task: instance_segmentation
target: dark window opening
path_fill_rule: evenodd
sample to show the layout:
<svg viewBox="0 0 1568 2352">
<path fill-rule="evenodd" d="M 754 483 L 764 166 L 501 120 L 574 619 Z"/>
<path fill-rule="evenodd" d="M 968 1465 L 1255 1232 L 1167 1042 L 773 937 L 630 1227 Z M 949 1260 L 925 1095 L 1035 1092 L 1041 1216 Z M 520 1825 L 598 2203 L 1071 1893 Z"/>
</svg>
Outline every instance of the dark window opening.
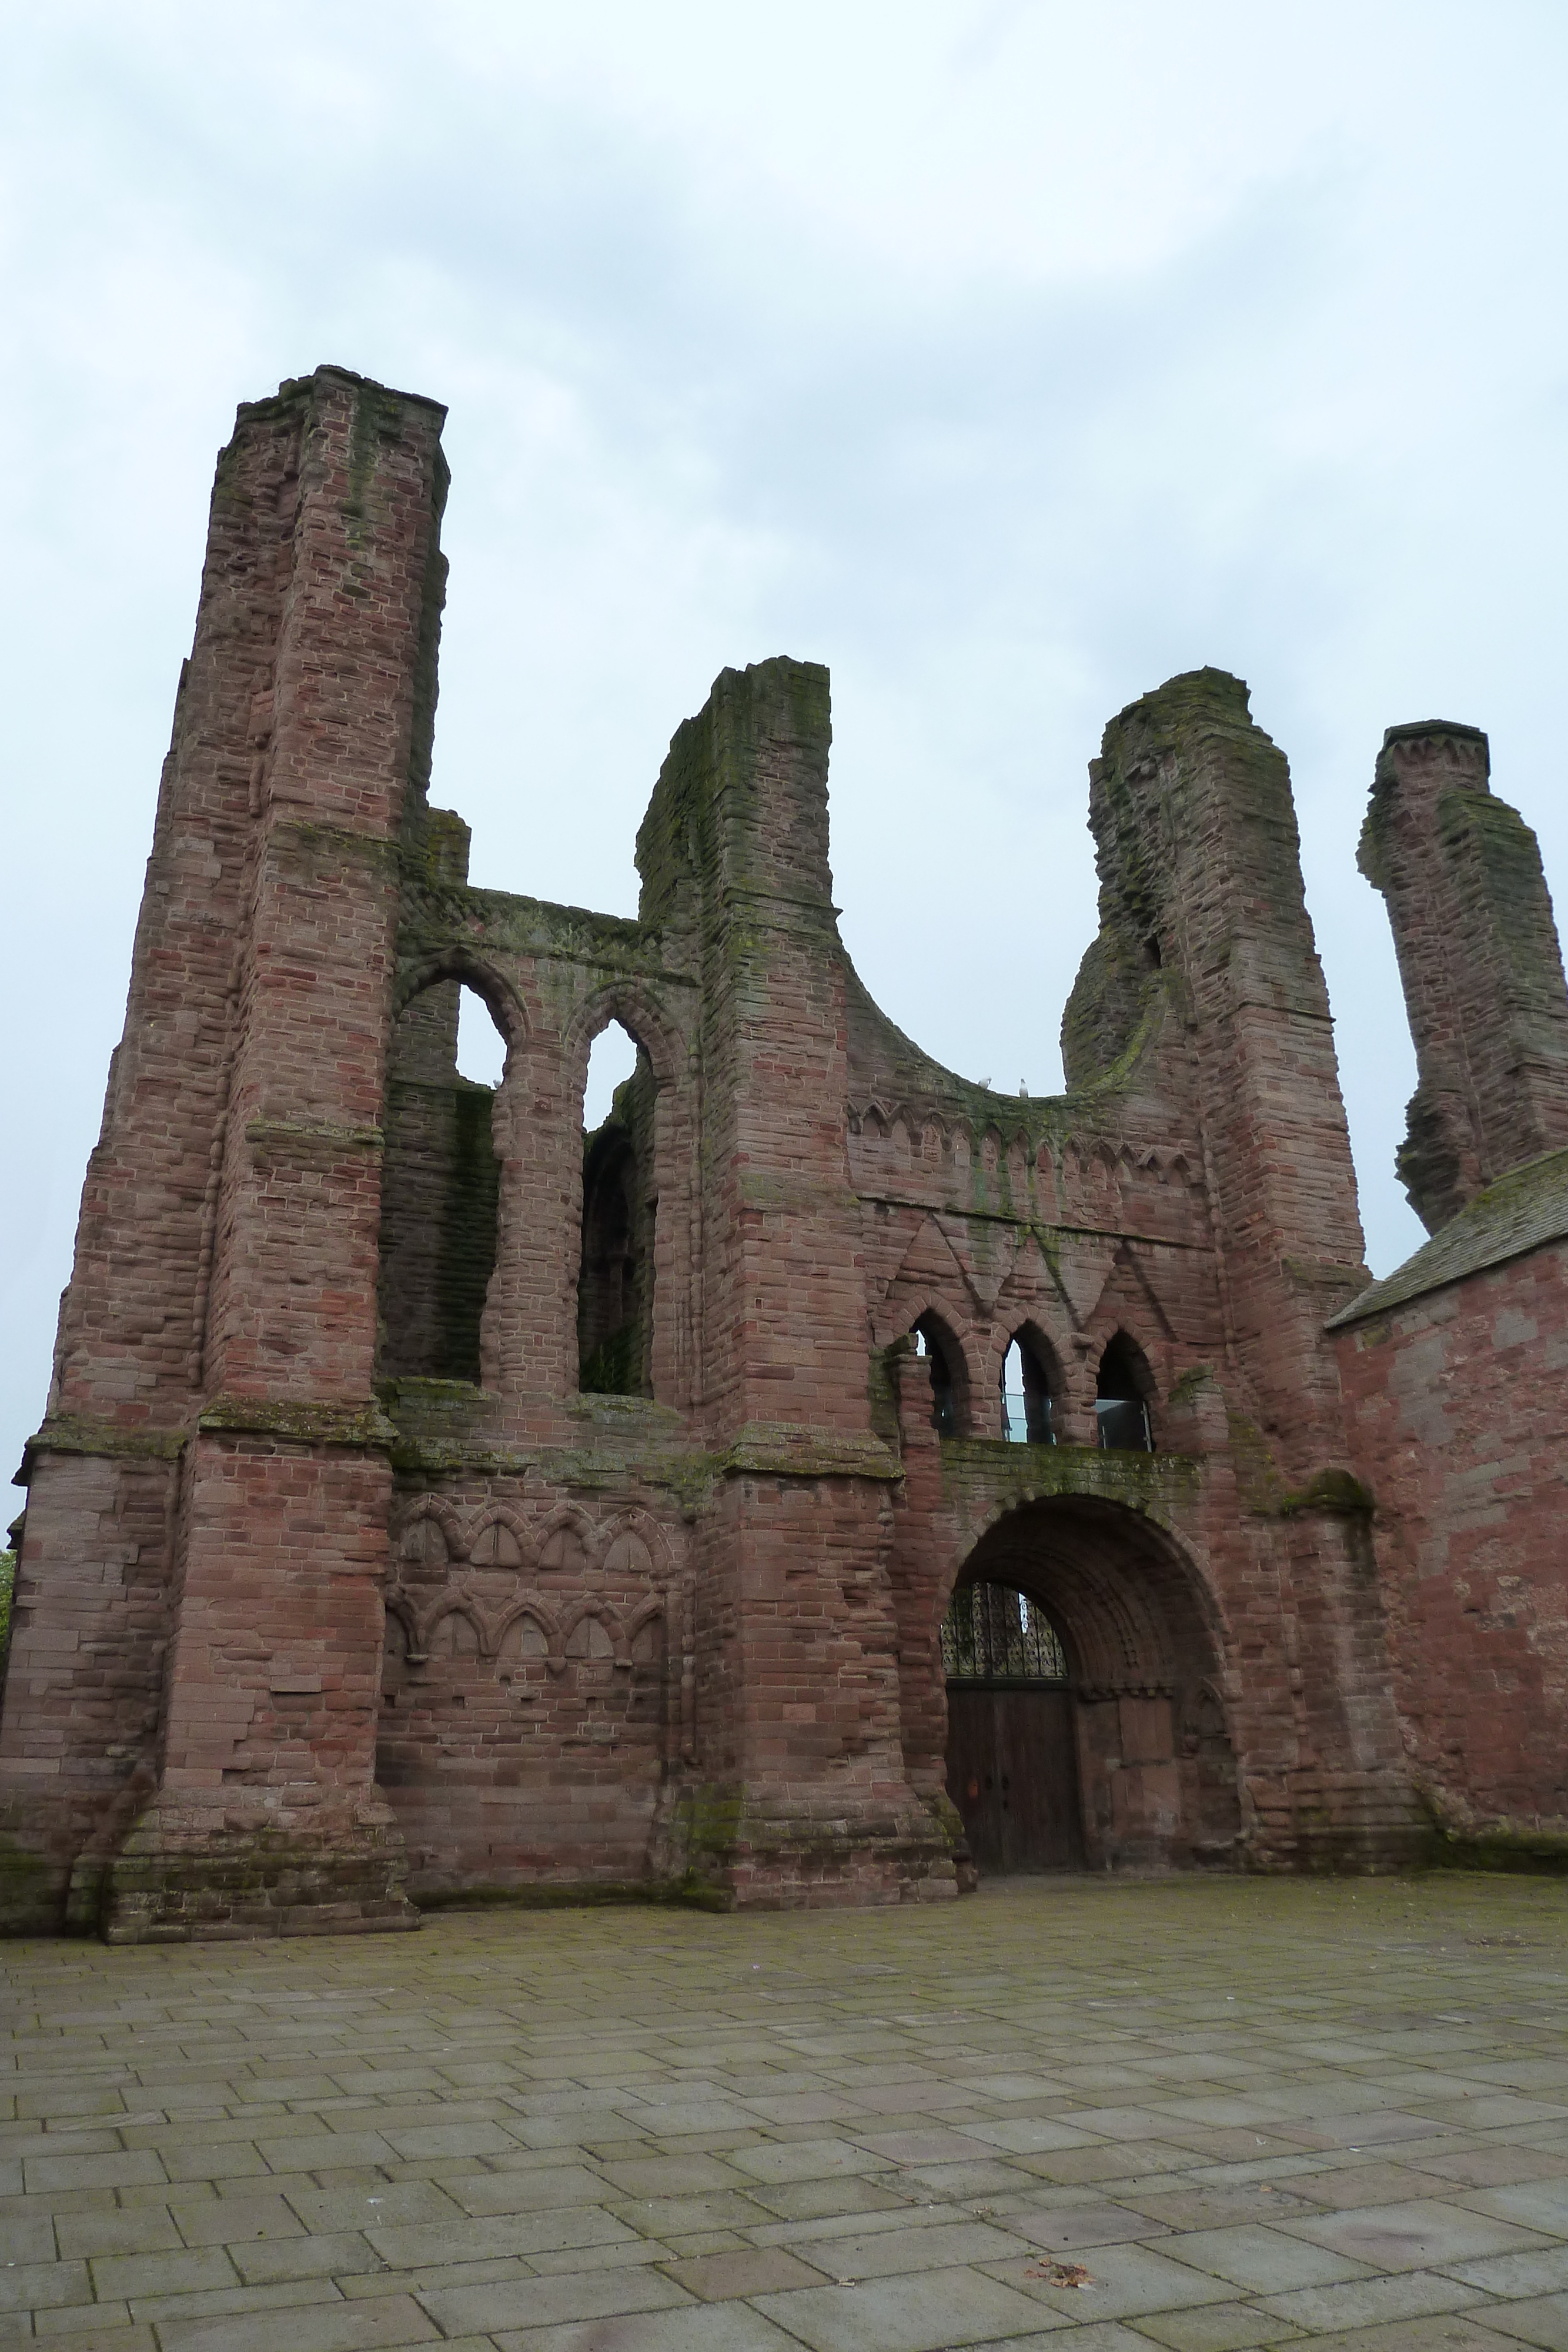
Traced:
<svg viewBox="0 0 1568 2352">
<path fill-rule="evenodd" d="M 1001 1379 L 1002 1435 L 1010 1442 L 1046 1444 L 1057 1443 L 1051 1382 L 1037 1353 L 1026 1337 L 1020 1334 L 1013 1339 L 1005 1357 Z"/>
<path fill-rule="evenodd" d="M 653 1185 L 656 1087 L 647 1056 L 617 1024 L 595 1039 L 585 1095 L 585 1120 L 601 1107 L 605 1087 L 614 1087 L 599 1122 L 583 1139 L 583 1207 L 578 1304 L 580 1388 L 583 1393 L 651 1396 L 653 1252 L 656 1199 Z M 614 1082 L 630 1060 L 630 1074 Z"/>
<path fill-rule="evenodd" d="M 914 1327 L 916 1354 L 927 1361 L 933 1401 L 932 1423 L 941 1437 L 954 1437 L 957 1433 L 957 1413 L 955 1382 L 949 1345 L 932 1318 L 923 1317 Z"/>
<path fill-rule="evenodd" d="M 1131 1342 L 1120 1332 L 1109 1342 L 1102 1357 L 1097 1388 L 1096 1411 L 1099 1444 L 1108 1450 L 1155 1451 L 1147 1399 L 1148 1377 Z"/>
<path fill-rule="evenodd" d="M 396 1023 L 390 1044 L 384 1104 L 378 1297 L 378 1367 L 382 1377 L 420 1377 L 480 1382 L 480 1323 L 497 1255 L 500 1171 L 492 1139 L 495 1086 L 459 1069 L 461 1020 L 465 1062 L 481 1051 L 498 1079 L 506 1047 L 482 999 L 455 982 L 441 982 L 414 997 Z"/>
<path fill-rule="evenodd" d="M 956 1590 L 941 1629 L 941 1648 L 945 1676 L 951 1683 L 1066 1682 L 1069 1676 L 1066 1657 L 1057 1632 L 1037 1602 L 1017 1588 L 976 1581 Z"/>
</svg>

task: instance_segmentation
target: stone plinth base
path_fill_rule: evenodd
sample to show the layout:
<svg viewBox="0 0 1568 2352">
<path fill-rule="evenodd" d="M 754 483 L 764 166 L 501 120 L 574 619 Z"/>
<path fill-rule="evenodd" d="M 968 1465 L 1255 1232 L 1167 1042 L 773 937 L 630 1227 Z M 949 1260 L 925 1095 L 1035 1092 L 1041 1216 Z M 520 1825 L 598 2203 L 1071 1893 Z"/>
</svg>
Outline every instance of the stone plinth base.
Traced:
<svg viewBox="0 0 1568 2352">
<path fill-rule="evenodd" d="M 1432 1826 L 1407 1782 L 1397 1772 L 1328 1772 L 1306 1768 L 1268 1783 L 1254 1781 L 1255 1825 L 1242 1855 L 1243 1866 L 1260 1870 L 1353 1874 L 1425 1868 L 1434 1860 Z"/>
<path fill-rule="evenodd" d="M 912 1797 L 882 1807 L 861 1797 L 850 1809 L 827 1798 L 783 1808 L 777 1799 L 760 1800 L 746 1791 L 705 1788 L 683 1793 L 672 1809 L 663 1870 L 692 1885 L 711 1888 L 737 1908 L 789 1909 L 837 1906 L 876 1906 L 954 1899 L 959 1890 L 952 1848 L 944 1828 Z"/>
<path fill-rule="evenodd" d="M 169 1942 L 269 1936 L 391 1931 L 417 1927 L 420 1916 L 405 1892 L 406 1860 L 402 1838 L 380 1807 L 365 1807 L 369 1818 L 298 1820 L 277 1824 L 202 1825 L 161 1817 L 156 1809 L 140 1821 L 112 1864 L 92 1867 L 72 1889 L 72 1925 L 98 1928 L 110 1943 Z"/>
</svg>

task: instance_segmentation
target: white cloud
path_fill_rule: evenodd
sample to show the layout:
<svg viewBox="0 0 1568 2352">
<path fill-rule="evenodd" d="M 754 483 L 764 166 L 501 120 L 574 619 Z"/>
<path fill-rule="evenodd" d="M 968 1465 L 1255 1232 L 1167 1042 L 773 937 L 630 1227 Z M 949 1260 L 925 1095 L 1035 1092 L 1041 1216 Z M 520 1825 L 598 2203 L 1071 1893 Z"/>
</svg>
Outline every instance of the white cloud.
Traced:
<svg viewBox="0 0 1568 2352">
<path fill-rule="evenodd" d="M 114 1034 L 178 662 L 189 646 L 213 458 L 238 401 L 329 358 L 447 401 L 454 482 L 436 793 L 474 823 L 476 874 L 536 894 L 629 909 L 633 832 L 667 740 L 722 666 L 789 650 L 833 667 L 835 877 L 852 953 L 893 1015 L 957 1067 L 1042 1092 L 1054 1082 L 1059 1011 L 1094 917 L 1083 768 L 1111 712 L 1170 673 L 1207 660 L 1249 678 L 1256 715 L 1293 758 L 1311 906 L 1331 979 L 1375 1264 L 1392 1263 L 1415 1234 L 1390 1172 L 1411 1073 L 1385 920 L 1353 866 L 1361 811 L 1384 725 L 1436 712 L 1490 727 L 1497 784 L 1540 828 L 1550 874 L 1568 877 L 1568 812 L 1556 790 L 1568 333 L 1560 296 L 1568 30 L 1548 0 L 1486 11 L 1430 0 L 1261 11 L 1249 0 L 1061 5 L 277 5 L 262 20 L 190 5 L 70 5 L 13 25 L 0 107 L 0 268 L 10 362 L 0 386 L 11 827 L 9 1095 L 6 1433 L 14 1446 L 37 1416 L 80 1181 Z"/>
</svg>

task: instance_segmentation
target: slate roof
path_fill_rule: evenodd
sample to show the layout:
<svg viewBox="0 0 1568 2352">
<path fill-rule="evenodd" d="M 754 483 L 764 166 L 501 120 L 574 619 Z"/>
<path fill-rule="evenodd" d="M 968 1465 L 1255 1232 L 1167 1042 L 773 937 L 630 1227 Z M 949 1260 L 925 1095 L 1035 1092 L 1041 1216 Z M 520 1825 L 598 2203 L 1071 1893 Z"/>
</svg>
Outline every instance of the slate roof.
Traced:
<svg viewBox="0 0 1568 2352">
<path fill-rule="evenodd" d="M 1330 1320 L 1326 1328 L 1333 1330 L 1400 1305 L 1427 1292 L 1568 1235 L 1568 1148 L 1521 1164 L 1490 1184 L 1396 1271 L 1372 1286 Z"/>
</svg>

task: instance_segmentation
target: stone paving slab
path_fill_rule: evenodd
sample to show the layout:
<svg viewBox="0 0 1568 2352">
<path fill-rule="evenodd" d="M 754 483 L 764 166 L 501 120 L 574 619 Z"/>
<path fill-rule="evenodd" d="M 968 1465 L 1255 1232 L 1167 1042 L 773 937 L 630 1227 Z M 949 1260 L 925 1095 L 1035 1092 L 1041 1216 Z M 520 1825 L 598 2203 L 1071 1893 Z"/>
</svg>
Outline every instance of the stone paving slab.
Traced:
<svg viewBox="0 0 1568 2352">
<path fill-rule="evenodd" d="M 952 1907 L 732 1918 L 643 1908 L 441 1915 L 414 1937 L 123 1950 L 67 1941 L 0 1948 L 0 2344 L 52 2342 L 89 2352 L 380 2352 L 432 2344 L 470 2352 L 1237 2352 L 1308 2342 L 1362 2352 L 1568 2352 L 1568 1889 L 1552 1882 L 1453 1876 L 1403 1882 L 1015 1880 Z"/>
</svg>

